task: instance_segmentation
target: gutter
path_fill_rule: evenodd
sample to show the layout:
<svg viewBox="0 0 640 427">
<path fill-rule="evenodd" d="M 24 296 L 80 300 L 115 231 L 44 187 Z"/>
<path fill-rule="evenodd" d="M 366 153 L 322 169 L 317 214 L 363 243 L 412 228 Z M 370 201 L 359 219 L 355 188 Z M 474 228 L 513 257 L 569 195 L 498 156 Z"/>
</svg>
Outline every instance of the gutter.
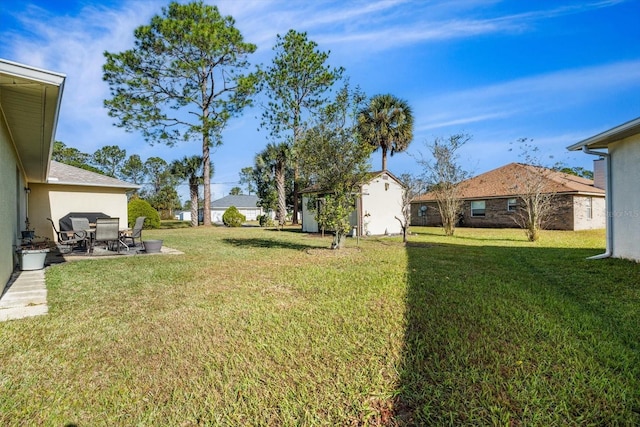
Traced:
<svg viewBox="0 0 640 427">
<path fill-rule="evenodd" d="M 612 192 L 612 171 L 610 154 L 606 152 L 602 152 L 589 149 L 586 145 L 582 145 L 582 151 L 586 154 L 599 156 L 606 158 L 606 186 L 605 193 L 607 221 L 606 222 L 606 249 L 605 253 L 586 258 L 591 260 L 608 258 L 612 256 L 613 238 L 613 218 L 612 211 L 613 213 Z"/>
</svg>

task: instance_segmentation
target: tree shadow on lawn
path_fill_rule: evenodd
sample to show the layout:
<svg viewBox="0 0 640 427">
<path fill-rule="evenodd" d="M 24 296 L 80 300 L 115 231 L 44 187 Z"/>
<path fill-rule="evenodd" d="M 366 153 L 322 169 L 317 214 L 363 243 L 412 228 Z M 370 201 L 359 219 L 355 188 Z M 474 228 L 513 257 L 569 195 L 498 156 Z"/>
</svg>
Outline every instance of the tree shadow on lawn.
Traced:
<svg viewBox="0 0 640 427">
<path fill-rule="evenodd" d="M 225 238 L 221 240 L 228 244 L 239 247 L 266 248 L 277 248 L 297 250 L 301 251 L 309 249 L 317 248 L 320 246 L 307 244 L 301 244 L 296 242 L 292 242 L 280 239 L 250 238 Z"/>
<path fill-rule="evenodd" d="M 408 274 L 404 347 L 399 367 L 400 381 L 394 401 L 394 422 L 399 425 L 522 424 L 584 423 L 607 424 L 611 422 L 639 420 L 640 335 L 638 306 L 640 302 L 639 268 L 636 264 L 621 260 L 585 260 L 598 252 L 592 249 L 471 246 L 438 243 L 428 244 L 407 244 Z M 601 389 L 603 382 L 608 385 L 606 394 Z"/>
</svg>

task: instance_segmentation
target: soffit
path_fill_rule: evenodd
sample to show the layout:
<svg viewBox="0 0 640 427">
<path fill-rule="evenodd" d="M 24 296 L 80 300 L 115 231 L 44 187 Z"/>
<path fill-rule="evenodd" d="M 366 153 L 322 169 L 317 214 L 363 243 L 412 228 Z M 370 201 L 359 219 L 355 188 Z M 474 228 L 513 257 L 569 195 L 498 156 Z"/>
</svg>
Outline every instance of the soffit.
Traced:
<svg viewBox="0 0 640 427">
<path fill-rule="evenodd" d="M 45 182 L 47 177 L 50 153 L 52 149 L 64 76 L 44 72 L 44 77 L 57 77 L 55 84 L 33 78 L 43 74 L 40 70 L 22 68 L 11 63 L 0 63 L 0 111 L 6 123 L 20 162 L 29 182 Z M 17 70 L 25 73 L 13 73 Z"/>
</svg>

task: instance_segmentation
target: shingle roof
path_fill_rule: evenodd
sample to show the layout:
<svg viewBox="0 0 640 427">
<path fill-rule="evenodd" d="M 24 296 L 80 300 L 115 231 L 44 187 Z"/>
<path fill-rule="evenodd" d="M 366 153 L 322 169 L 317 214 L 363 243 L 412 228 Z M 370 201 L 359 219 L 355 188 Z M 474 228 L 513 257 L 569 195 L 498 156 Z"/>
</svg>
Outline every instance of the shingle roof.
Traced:
<svg viewBox="0 0 640 427">
<path fill-rule="evenodd" d="M 139 185 L 133 184 L 114 178 L 104 175 L 82 169 L 62 163 L 51 160 L 50 164 L 50 168 L 47 180 L 47 184 L 70 185 L 78 185 L 100 187 L 122 188 L 129 189 L 136 189 L 141 187 Z"/>
<path fill-rule="evenodd" d="M 568 194 L 573 193 L 578 194 L 605 195 L 605 190 L 594 187 L 592 180 L 548 169 L 517 163 L 511 163 L 464 181 L 460 184 L 461 199 L 470 199 L 508 197 L 514 197 L 518 195 L 518 180 L 527 174 L 539 171 L 543 172 L 548 182 L 547 187 L 549 192 Z M 433 193 L 427 193 L 414 199 L 415 202 L 436 200 Z"/>
<path fill-rule="evenodd" d="M 227 208 L 231 206 L 235 206 L 237 208 L 257 208 L 258 197 L 255 195 L 229 195 L 222 198 L 215 200 L 211 202 L 211 208 Z"/>
</svg>

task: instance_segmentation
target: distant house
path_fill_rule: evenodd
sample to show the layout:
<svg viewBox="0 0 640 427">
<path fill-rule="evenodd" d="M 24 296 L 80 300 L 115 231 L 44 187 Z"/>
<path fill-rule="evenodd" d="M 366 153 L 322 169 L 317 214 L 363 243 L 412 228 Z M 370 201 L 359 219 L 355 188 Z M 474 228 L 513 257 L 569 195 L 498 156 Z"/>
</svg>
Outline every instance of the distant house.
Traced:
<svg viewBox="0 0 640 427">
<path fill-rule="evenodd" d="M 512 163 L 463 181 L 460 185 L 461 197 L 463 201 L 463 209 L 459 225 L 473 227 L 501 228 L 518 227 L 515 220 L 520 201 L 518 196 L 520 177 L 527 176 L 531 171 L 535 172 L 535 167 L 518 163 Z M 549 193 L 554 193 L 554 211 L 552 216 L 544 225 L 546 229 L 567 230 L 597 229 L 605 227 L 605 190 L 595 186 L 594 181 L 573 175 L 544 169 L 542 175 L 547 181 L 545 186 Z M 442 223 L 433 192 L 414 198 L 411 205 L 411 225 L 440 226 Z"/>
<path fill-rule="evenodd" d="M 607 193 L 607 250 L 599 257 L 605 257 L 609 256 L 640 261 L 640 194 L 638 188 L 640 181 L 640 117 L 586 139 L 568 147 L 572 151 L 582 150 L 587 154 L 595 155 L 604 158 Z"/>
<path fill-rule="evenodd" d="M 26 218 L 38 236 L 53 238 L 51 226 L 45 218 L 50 217 L 55 221 L 70 212 L 94 212 L 98 210 L 108 215 L 120 217 L 121 226 L 127 227 L 126 191 L 136 186 L 88 172 L 50 161 L 64 85 L 66 77 L 62 74 L 36 68 L 6 60 L 0 59 L 0 201 L 0 281 L 0 289 L 4 288 L 15 266 L 14 247 L 20 243 L 21 231 L 25 229 Z"/>
<path fill-rule="evenodd" d="M 394 217 L 402 218 L 402 196 L 404 189 L 404 185 L 401 181 L 388 171 L 370 172 L 366 181 L 361 187 L 361 192 L 350 218 L 351 225 L 358 231 L 359 235 L 375 235 L 398 234 L 402 232 L 400 222 Z M 311 187 L 302 191 L 302 232 L 317 233 L 321 231 L 315 217 L 317 212 L 309 208 L 308 204 L 312 196 L 321 196 L 322 192 L 317 188 Z M 320 198 L 315 209 L 322 209 L 322 204 Z"/>
<path fill-rule="evenodd" d="M 222 217 L 225 211 L 231 206 L 235 206 L 241 214 L 245 215 L 247 221 L 254 221 L 258 219 L 258 217 L 264 213 L 262 208 L 258 204 L 259 198 L 255 195 L 229 195 L 211 202 L 211 221 L 215 223 L 222 223 Z"/>
</svg>

